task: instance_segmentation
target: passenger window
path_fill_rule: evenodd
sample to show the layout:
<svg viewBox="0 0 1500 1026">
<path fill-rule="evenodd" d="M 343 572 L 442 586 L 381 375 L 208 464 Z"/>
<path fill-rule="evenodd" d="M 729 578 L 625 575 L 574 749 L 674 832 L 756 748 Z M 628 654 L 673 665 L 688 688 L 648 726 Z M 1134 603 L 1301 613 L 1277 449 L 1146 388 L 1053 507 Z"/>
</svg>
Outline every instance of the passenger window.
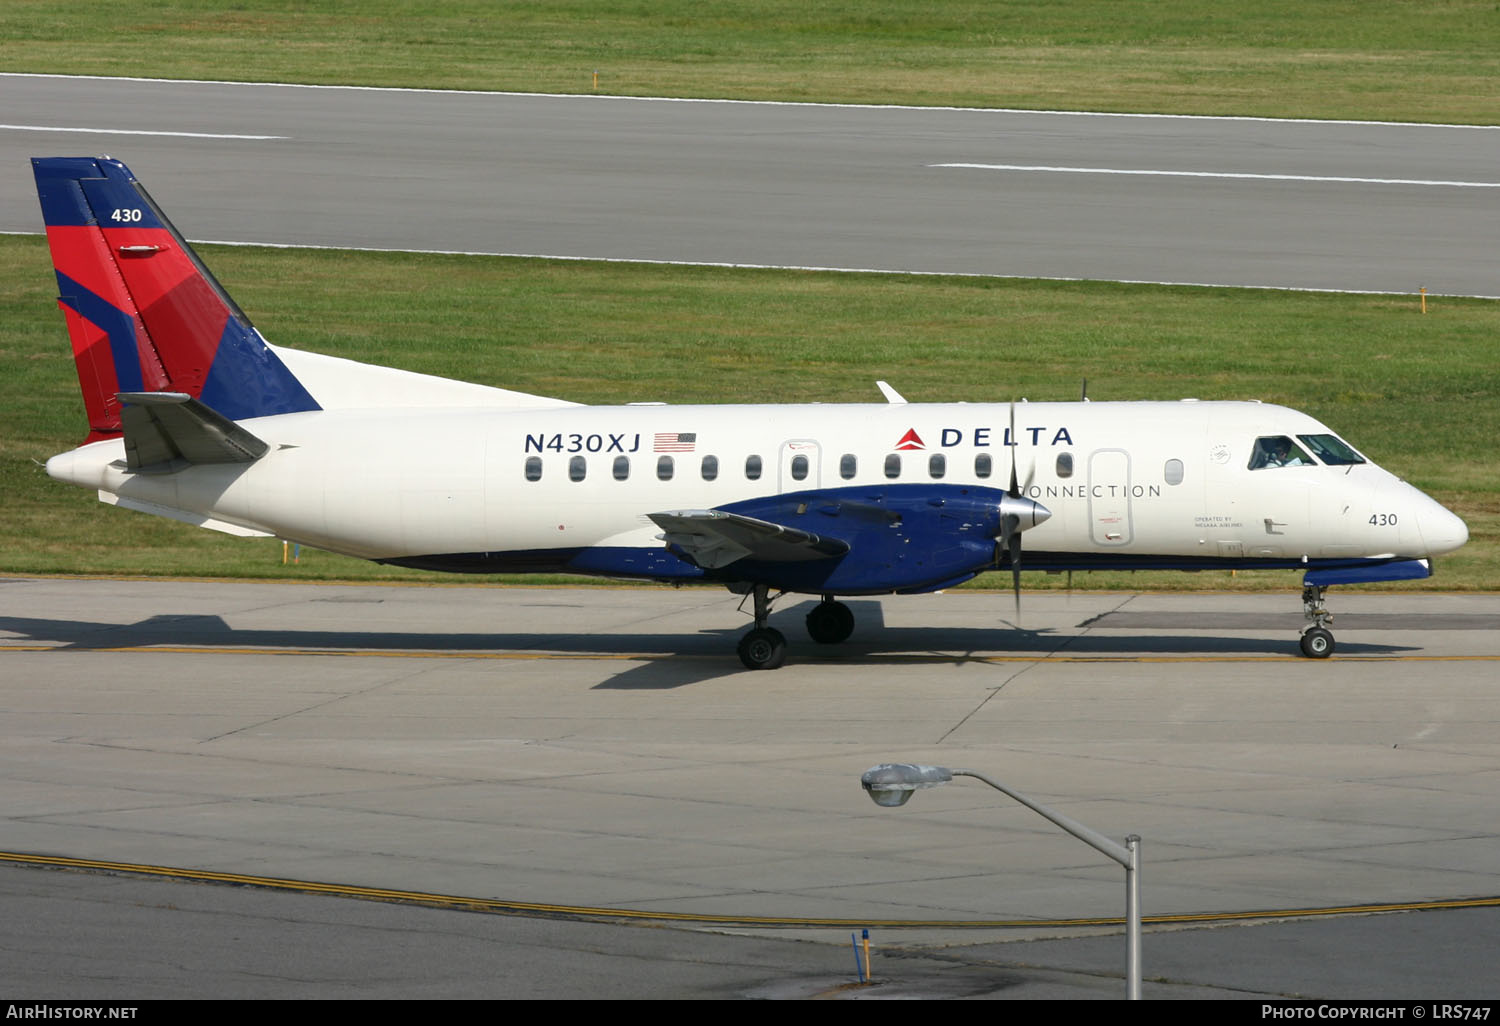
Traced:
<svg viewBox="0 0 1500 1026">
<path fill-rule="evenodd" d="M 847 453 L 841 456 L 840 465 L 840 476 L 846 480 L 852 479 L 857 474 L 857 459 L 855 455 Z"/>
<path fill-rule="evenodd" d="M 710 455 L 705 455 L 702 459 L 701 470 L 702 478 L 706 481 L 712 481 L 716 479 L 718 475 L 718 460 L 716 456 Z"/>
<path fill-rule="evenodd" d="M 1179 485 L 1184 479 L 1184 465 L 1182 461 L 1174 458 L 1166 461 L 1163 472 L 1165 483 L 1169 485 Z"/>
<path fill-rule="evenodd" d="M 790 471 L 791 475 L 794 480 L 801 481 L 807 478 L 809 471 L 809 463 L 808 458 L 804 455 L 797 455 L 792 459 Z"/>
<path fill-rule="evenodd" d="M 900 477 L 901 471 L 901 456 L 897 453 L 891 453 L 885 458 L 884 467 L 884 474 L 889 479 L 895 479 Z"/>
<path fill-rule="evenodd" d="M 1062 453 L 1058 455 L 1056 462 L 1056 473 L 1059 478 L 1064 479 L 1072 477 L 1074 467 L 1074 462 L 1071 453 Z"/>
<path fill-rule="evenodd" d="M 929 474 L 932 479 L 940 479 L 945 476 L 946 468 L 946 459 L 943 453 L 932 453 L 929 458 Z"/>
<path fill-rule="evenodd" d="M 585 479 L 587 470 L 586 458 L 582 456 L 572 456 L 569 462 L 569 477 L 571 481 L 580 482 Z"/>
<path fill-rule="evenodd" d="M 616 457 L 613 462 L 613 475 L 614 479 L 622 481 L 627 480 L 629 476 L 630 464 L 628 456 L 621 455 Z"/>
<path fill-rule="evenodd" d="M 542 461 L 540 457 L 534 456 L 526 458 L 524 471 L 526 480 L 534 482 L 540 480 L 542 476 Z"/>
<path fill-rule="evenodd" d="M 990 477 L 992 473 L 992 458 L 990 454 L 986 453 L 980 453 L 975 456 L 974 467 L 974 472 L 977 477 L 982 479 Z"/>
<path fill-rule="evenodd" d="M 1264 436 L 1257 439 L 1252 447 L 1249 469 L 1254 470 L 1277 467 L 1314 465 L 1312 459 L 1287 436 Z"/>
<path fill-rule="evenodd" d="M 663 455 L 659 457 L 657 467 L 657 476 L 659 480 L 668 481 L 672 479 L 674 471 L 674 462 L 672 457 L 668 455 Z"/>
<path fill-rule="evenodd" d="M 761 477 L 762 471 L 762 458 L 758 455 L 751 455 L 747 457 L 745 465 L 745 475 L 748 480 L 757 480 Z"/>
</svg>

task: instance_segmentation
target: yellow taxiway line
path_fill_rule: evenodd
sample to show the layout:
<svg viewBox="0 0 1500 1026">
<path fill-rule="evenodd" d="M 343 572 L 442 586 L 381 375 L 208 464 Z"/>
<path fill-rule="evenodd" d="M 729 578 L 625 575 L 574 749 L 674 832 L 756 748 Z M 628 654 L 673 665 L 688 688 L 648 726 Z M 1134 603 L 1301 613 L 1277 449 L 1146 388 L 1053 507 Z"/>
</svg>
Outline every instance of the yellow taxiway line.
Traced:
<svg viewBox="0 0 1500 1026">
<path fill-rule="evenodd" d="M 792 928 L 858 928 L 862 927 L 970 929 L 1123 926 L 1123 917 L 1005 920 L 899 920 L 745 916 L 564 905 L 369 887 L 152 865 L 0 851 L 0 863 L 100 873 L 121 873 L 159 878 L 242 886 L 498 914 L 596 920 Z M 1333 916 L 1427 910 L 1500 907 L 1500 896 L 1288 909 L 1214 912 L 1141 917 L 1143 923 L 1166 925 Z"/>
</svg>

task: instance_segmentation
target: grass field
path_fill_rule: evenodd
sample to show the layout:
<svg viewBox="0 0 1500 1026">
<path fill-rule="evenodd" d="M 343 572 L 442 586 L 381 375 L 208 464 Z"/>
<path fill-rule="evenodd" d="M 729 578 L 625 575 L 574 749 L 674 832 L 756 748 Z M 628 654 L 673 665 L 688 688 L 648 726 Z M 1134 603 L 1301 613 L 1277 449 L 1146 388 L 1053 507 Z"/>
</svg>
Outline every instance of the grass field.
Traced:
<svg viewBox="0 0 1500 1026">
<path fill-rule="evenodd" d="M 1493 441 L 1500 436 L 1500 365 L 1494 358 L 1500 302 L 1442 298 L 1420 313 L 1417 298 L 984 279 L 664 267 L 646 265 L 204 246 L 204 258 L 268 337 L 279 344 L 593 403 L 651 400 L 674 402 L 879 401 L 873 382 L 884 377 L 915 401 L 1072 400 L 1085 376 L 1093 399 L 1261 399 L 1297 407 L 1323 419 L 1378 461 L 1459 511 L 1469 521 L 1474 541 L 1444 561 L 1430 587 L 1500 590 L 1500 483 L 1494 474 Z M 7 327 L 0 358 L 0 485 L 0 568 L 12 573 L 63 572 L 434 579 L 314 552 L 291 570 L 280 567 L 280 543 L 237 539 L 99 505 L 92 494 L 50 480 L 35 462 L 77 444 L 84 432 L 81 404 L 43 239 L 0 236 L 0 316 Z M 1075 575 L 1074 586 L 1288 588 L 1289 574 L 1118 575 Z M 1030 574 L 1028 587 L 1059 583 Z"/>
<path fill-rule="evenodd" d="M 504 4 L 480 0 L 259 0 L 144 0 L 102 8 L 92 0 L 7 0 L 0 8 L 0 71 L 588 93 L 598 71 L 598 91 L 621 94 L 1481 123 L 1500 123 L 1500 6 L 1491 0 L 1368 3 L 1361 0 L 1275 0 L 1232 4 L 1193 0 L 848 0 L 813 4 L 776 0 L 707 5 L 691 0 L 539 0 Z"/>
</svg>

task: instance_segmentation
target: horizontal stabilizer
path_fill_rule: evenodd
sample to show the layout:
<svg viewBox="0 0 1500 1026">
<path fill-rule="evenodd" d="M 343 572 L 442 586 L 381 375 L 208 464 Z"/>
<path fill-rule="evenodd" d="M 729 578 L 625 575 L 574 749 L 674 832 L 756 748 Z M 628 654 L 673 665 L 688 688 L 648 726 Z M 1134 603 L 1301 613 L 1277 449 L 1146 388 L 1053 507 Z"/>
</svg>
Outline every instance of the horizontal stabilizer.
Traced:
<svg viewBox="0 0 1500 1026">
<path fill-rule="evenodd" d="M 718 569 L 744 558 L 774 562 L 796 562 L 831 558 L 848 553 L 850 546 L 839 539 L 829 538 L 770 522 L 721 510 L 690 510 L 648 514 L 649 518 L 666 532 L 661 538 L 684 552 L 699 566 L 705 569 Z"/>
<path fill-rule="evenodd" d="M 267 443 L 199 401 L 184 393 L 172 392 L 119 393 L 122 409 L 121 416 L 128 469 L 136 470 L 164 467 L 174 463 L 198 464 L 249 463 L 259 459 L 270 449 Z"/>
</svg>

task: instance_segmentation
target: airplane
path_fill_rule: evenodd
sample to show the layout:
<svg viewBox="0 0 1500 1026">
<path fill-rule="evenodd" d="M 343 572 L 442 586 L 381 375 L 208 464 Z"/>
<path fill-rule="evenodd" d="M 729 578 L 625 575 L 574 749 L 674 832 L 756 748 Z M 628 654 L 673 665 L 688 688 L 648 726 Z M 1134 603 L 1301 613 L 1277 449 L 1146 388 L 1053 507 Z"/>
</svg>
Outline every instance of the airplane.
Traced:
<svg viewBox="0 0 1500 1026">
<path fill-rule="evenodd" d="M 838 597 L 939 592 L 988 571 L 1010 571 L 1019 607 L 1021 565 L 1038 571 L 1285 568 L 1303 571 L 1302 654 L 1326 659 L 1335 647 L 1324 595 L 1332 584 L 1427 578 L 1431 559 L 1466 543 L 1467 525 L 1439 503 L 1380 467 L 1311 415 L 1254 401 L 912 403 L 881 381 L 882 404 L 593 406 L 269 345 L 123 163 L 102 158 L 33 158 L 34 175 L 90 429 L 83 444 L 46 462 L 51 477 L 95 490 L 105 503 L 241 536 L 269 536 L 391 565 L 461 573 L 555 572 L 675 583 L 716 582 L 751 600 L 753 625 L 736 647 L 745 668 L 774 669 L 785 660 L 787 641 L 768 621 L 773 600 L 789 593 L 819 596 L 805 623 L 814 642 L 835 645 L 852 635 L 855 617 Z"/>
</svg>

